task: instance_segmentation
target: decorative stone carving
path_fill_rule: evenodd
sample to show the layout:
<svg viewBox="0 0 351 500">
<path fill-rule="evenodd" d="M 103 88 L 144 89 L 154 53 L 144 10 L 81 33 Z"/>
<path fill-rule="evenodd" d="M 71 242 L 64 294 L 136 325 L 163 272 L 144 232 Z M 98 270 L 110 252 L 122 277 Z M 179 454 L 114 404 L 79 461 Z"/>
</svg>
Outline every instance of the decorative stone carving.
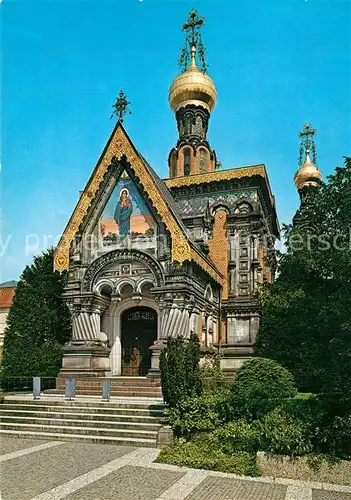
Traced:
<svg viewBox="0 0 351 500">
<path fill-rule="evenodd" d="M 118 261 L 140 261 L 146 264 L 151 270 L 155 277 L 157 286 L 161 286 L 164 280 L 161 266 L 152 257 L 145 253 L 134 250 L 114 250 L 103 255 L 92 263 L 89 267 L 84 276 L 83 283 L 83 290 L 88 291 L 92 290 L 93 281 L 96 276 L 104 267 L 113 262 Z"/>
</svg>

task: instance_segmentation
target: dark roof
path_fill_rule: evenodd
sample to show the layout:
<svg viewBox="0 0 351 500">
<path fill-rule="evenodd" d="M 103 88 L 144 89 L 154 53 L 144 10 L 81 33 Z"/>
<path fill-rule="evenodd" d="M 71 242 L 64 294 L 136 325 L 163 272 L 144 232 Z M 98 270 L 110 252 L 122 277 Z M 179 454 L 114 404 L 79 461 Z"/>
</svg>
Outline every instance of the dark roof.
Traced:
<svg viewBox="0 0 351 500">
<path fill-rule="evenodd" d="M 165 184 L 143 156 L 139 151 L 138 153 L 143 161 L 147 169 L 152 177 L 155 184 L 156 184 L 173 215 L 177 221 L 177 222 L 182 229 L 186 237 L 190 241 L 187 230 L 183 222 L 178 209 L 177 204 L 169 190 Z"/>
<path fill-rule="evenodd" d="M 11 280 L 6 282 L 0 283 L 0 288 L 15 287 L 17 286 L 17 281 L 13 280 Z"/>
</svg>

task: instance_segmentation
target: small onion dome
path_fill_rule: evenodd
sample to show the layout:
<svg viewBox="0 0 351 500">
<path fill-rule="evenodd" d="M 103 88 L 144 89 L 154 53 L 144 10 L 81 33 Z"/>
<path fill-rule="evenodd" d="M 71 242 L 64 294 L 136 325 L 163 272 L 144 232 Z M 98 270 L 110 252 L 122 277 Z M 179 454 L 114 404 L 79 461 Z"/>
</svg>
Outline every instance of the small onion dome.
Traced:
<svg viewBox="0 0 351 500">
<path fill-rule="evenodd" d="M 296 187 L 300 190 L 307 186 L 310 187 L 319 187 L 322 183 L 322 174 L 320 170 L 311 162 L 309 155 L 309 150 L 306 153 L 306 158 L 304 163 L 298 170 L 295 175 L 294 179 Z"/>
<path fill-rule="evenodd" d="M 195 59 L 196 48 L 192 46 L 191 55 L 191 62 L 189 68 L 174 79 L 169 91 L 169 103 L 174 112 L 175 112 L 181 107 L 191 104 L 198 106 L 202 106 L 210 112 L 214 109 L 216 103 L 217 95 L 216 88 L 212 80 L 209 76 L 198 69 Z"/>
</svg>

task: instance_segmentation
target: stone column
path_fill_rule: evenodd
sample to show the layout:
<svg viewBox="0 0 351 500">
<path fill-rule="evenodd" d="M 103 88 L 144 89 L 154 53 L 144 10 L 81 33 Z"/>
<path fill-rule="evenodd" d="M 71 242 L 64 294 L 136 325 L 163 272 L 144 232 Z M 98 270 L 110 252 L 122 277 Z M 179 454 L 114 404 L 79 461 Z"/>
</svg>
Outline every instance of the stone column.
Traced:
<svg viewBox="0 0 351 500">
<path fill-rule="evenodd" d="M 190 332 L 192 331 L 196 334 L 198 334 L 199 322 L 199 311 L 196 307 L 192 312 L 190 316 L 189 330 Z"/>
<path fill-rule="evenodd" d="M 101 332 L 101 316 L 103 312 L 109 304 L 109 300 L 95 293 L 86 293 L 76 297 L 64 296 L 70 310 L 72 319 L 72 340 L 67 343 L 63 350 L 64 351 L 62 366 L 59 377 L 73 376 L 78 377 L 105 376 L 109 369 L 109 349 L 107 336 Z"/>
<path fill-rule="evenodd" d="M 191 297 L 187 305 L 184 303 L 177 304 L 174 300 L 174 298 L 171 293 L 167 293 L 162 302 L 158 302 L 161 317 L 160 324 L 161 332 L 160 330 L 158 339 L 151 348 L 152 353 L 151 364 L 151 369 L 149 370 L 148 377 L 156 378 L 160 376 L 159 371 L 159 357 L 162 349 L 165 347 L 167 338 L 170 337 L 182 336 L 189 339 L 191 323 L 190 320 L 192 311 L 195 303 Z"/>
</svg>

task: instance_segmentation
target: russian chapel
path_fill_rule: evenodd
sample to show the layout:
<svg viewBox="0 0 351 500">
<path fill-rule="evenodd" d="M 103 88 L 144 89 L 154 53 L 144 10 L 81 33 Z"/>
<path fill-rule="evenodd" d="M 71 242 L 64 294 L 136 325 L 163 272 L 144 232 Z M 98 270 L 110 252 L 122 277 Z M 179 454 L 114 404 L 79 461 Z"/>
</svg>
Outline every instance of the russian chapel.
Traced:
<svg viewBox="0 0 351 500">
<path fill-rule="evenodd" d="M 271 281 L 275 271 L 274 242 L 280 234 L 274 198 L 264 164 L 227 169 L 219 164 L 208 137 L 209 122 L 217 100 L 216 86 L 207 73 L 200 29 L 204 21 L 193 11 L 184 27 L 186 42 L 181 58 L 183 70 L 172 82 L 169 92 L 169 104 L 175 115 L 179 139 L 170 150 L 168 159 L 169 177 L 162 179 L 139 151 L 121 122 L 129 104 L 121 91 L 115 106 L 118 121 L 90 177 L 55 251 L 55 270 L 68 270 L 68 281 L 64 294 L 72 318 L 72 340 L 65 346 L 61 375 L 97 376 L 144 375 L 156 378 L 159 374 L 159 355 L 170 335 L 188 337 L 192 331 L 197 334 L 203 350 L 220 350 L 222 370 L 230 375 L 251 355 L 260 320 L 259 285 Z"/>
</svg>

